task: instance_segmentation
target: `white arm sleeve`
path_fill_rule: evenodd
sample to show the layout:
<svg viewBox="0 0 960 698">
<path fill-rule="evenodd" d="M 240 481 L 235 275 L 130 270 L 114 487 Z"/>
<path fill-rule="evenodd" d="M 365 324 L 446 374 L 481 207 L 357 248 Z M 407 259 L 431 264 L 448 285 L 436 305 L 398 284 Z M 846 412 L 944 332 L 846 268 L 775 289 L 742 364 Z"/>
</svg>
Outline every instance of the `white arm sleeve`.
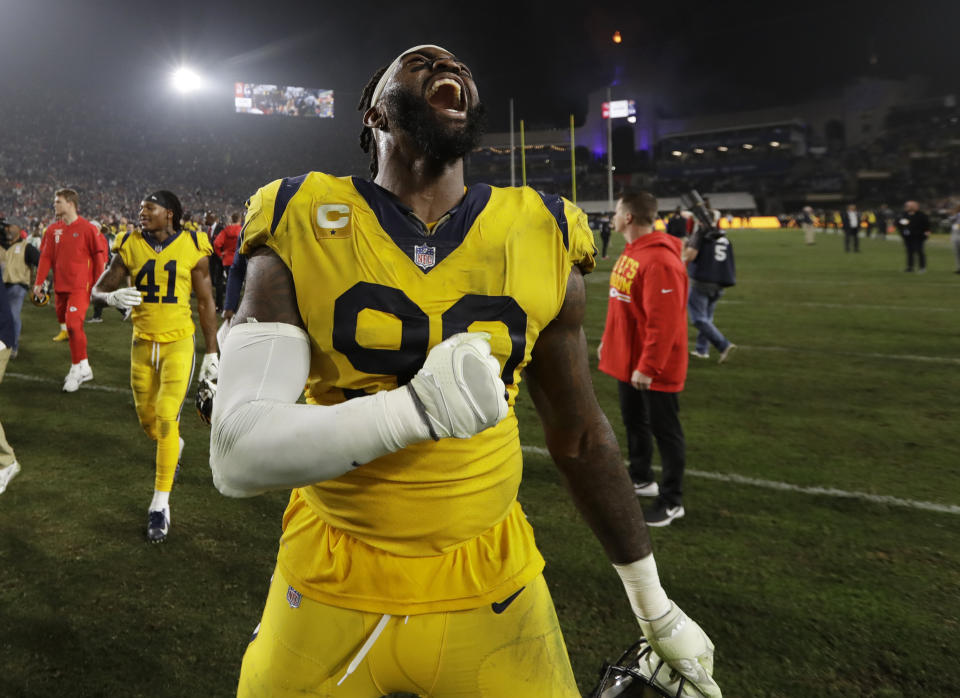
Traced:
<svg viewBox="0 0 960 698">
<path fill-rule="evenodd" d="M 385 391 L 330 406 L 296 404 L 308 377 L 310 361 L 310 342 L 304 330 L 285 323 L 248 323 L 232 327 L 222 348 L 217 394 L 213 404 L 210 461 L 215 486 L 225 496 L 248 497 L 274 489 L 287 489 L 332 479 L 385 454 L 431 438 L 429 430 L 408 387 Z"/>
</svg>

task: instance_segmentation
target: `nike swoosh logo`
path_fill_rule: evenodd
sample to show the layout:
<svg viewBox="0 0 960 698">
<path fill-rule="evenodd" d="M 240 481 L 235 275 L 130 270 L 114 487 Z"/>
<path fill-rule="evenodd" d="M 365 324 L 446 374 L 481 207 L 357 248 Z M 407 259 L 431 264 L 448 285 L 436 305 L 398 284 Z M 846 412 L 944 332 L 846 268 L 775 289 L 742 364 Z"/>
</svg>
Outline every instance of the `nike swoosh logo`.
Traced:
<svg viewBox="0 0 960 698">
<path fill-rule="evenodd" d="M 494 613 L 499 614 L 503 613 L 507 608 L 520 594 L 526 587 L 522 587 L 522 588 L 501 602 L 495 602 L 491 604 L 492 609 Z"/>
<path fill-rule="evenodd" d="M 673 289 L 661 289 L 661 293 L 664 294 L 665 294 L 669 293 L 673 291 Z"/>
</svg>

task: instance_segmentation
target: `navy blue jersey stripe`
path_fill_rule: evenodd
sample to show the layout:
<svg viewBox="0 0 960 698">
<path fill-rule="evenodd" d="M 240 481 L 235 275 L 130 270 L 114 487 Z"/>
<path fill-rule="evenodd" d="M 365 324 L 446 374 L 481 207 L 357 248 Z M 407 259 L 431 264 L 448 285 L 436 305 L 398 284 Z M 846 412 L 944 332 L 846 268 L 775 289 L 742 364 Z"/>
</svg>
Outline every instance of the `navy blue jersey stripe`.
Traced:
<svg viewBox="0 0 960 698">
<path fill-rule="evenodd" d="M 190 234 L 192 239 L 198 251 L 200 250 L 198 239 L 197 231 L 191 229 Z"/>
<path fill-rule="evenodd" d="M 152 234 L 146 231 L 142 231 L 141 234 L 142 238 L 146 241 L 149 246 L 159 252 L 161 250 L 172 244 L 181 234 L 181 231 L 178 231 L 164 239 L 163 242 L 159 242 Z"/>
<path fill-rule="evenodd" d="M 133 232 L 126 232 L 123 237 L 118 248 L 118 252 L 123 246 L 131 236 Z"/>
<path fill-rule="evenodd" d="M 391 193 L 371 181 L 353 177 L 352 181 L 356 190 L 365 200 L 375 215 L 381 227 L 410 259 L 416 263 L 416 247 L 421 246 L 432 251 L 433 261 L 429 266 L 420 268 L 426 273 L 437 266 L 459 246 L 489 201 L 492 191 L 491 186 L 484 184 L 471 185 L 460 203 L 448 212 L 449 217 L 435 228 L 432 235 L 424 235 L 423 222 L 414 216 L 412 210 L 401 202 Z"/>
<path fill-rule="evenodd" d="M 297 192 L 309 174 L 302 175 L 283 179 L 277 193 L 274 209 L 274 213 L 270 230 L 271 235 L 274 234 L 286 208 L 292 198 Z"/>
<path fill-rule="evenodd" d="M 564 209 L 564 202 L 560 196 L 547 194 L 542 192 L 538 192 L 548 210 L 556 220 L 559 227 L 562 233 L 564 247 L 569 250 L 568 229 L 568 225 Z"/>
</svg>

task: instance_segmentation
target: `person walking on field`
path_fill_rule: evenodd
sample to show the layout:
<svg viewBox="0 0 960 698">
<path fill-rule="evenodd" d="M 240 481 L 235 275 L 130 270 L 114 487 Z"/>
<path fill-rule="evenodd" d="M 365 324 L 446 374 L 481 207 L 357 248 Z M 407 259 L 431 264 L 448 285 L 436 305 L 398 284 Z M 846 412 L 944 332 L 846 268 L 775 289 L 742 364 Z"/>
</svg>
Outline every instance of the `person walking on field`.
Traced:
<svg viewBox="0 0 960 698">
<path fill-rule="evenodd" d="M 216 281 L 224 289 L 237 251 L 237 247 L 242 227 L 241 222 L 241 216 L 234 212 L 231 216 L 231 224 L 226 226 L 212 243 L 214 251 L 220 262 L 220 270 L 221 278 Z M 222 310 L 224 301 L 222 293 L 217 306 L 217 310 Z"/>
<path fill-rule="evenodd" d="M 25 221 L 12 217 L 8 219 L 0 218 L 0 256 L 0 260 L 3 264 L 2 278 L 9 300 L 14 332 L 10 359 L 16 359 L 18 352 L 21 327 L 21 313 L 23 302 L 34 276 L 31 269 L 35 270 L 39 262 L 40 254 L 36 248 L 21 237 L 21 231 L 25 226 Z"/>
<path fill-rule="evenodd" d="M 522 477 L 523 455 L 514 404 L 522 377 L 543 426 L 545 441 L 578 509 L 590 523 L 616 569 L 653 651 L 703 697 L 722 698 L 713 677 L 713 645 L 701 628 L 669 599 L 660 584 L 641 508 L 630 488 L 616 439 L 593 394 L 582 324 L 587 305 L 583 275 L 595 267 L 594 237 L 584 212 L 557 195 L 544 195 L 528 187 L 465 186 L 464 157 L 480 143 L 483 109 L 472 73 L 459 58 L 436 45 L 408 49 L 373 75 L 361 94 L 361 148 L 371 156 L 371 180 L 316 172 L 272 181 L 250 196 L 240 253 L 249 256 L 245 294 L 224 342 L 222 369 L 212 410 L 210 461 L 214 484 L 226 496 L 245 496 L 294 487 L 283 520 L 283 536 L 263 614 L 242 661 L 237 696 L 372 698 L 394 693 L 466 698 L 580 698 L 529 521 L 516 497 Z"/>
<path fill-rule="evenodd" d="M 690 281 L 688 304 L 689 321 L 699 330 L 691 356 L 701 359 L 709 359 L 709 348 L 711 344 L 720 352 L 718 363 L 726 363 L 737 346 L 724 336 L 714 323 L 715 308 L 725 289 L 735 284 L 735 266 L 732 246 L 724 231 L 716 227 L 708 228 L 702 226 L 688 241 L 682 252 L 682 262 L 688 265 Z"/>
<path fill-rule="evenodd" d="M 97 228 L 78 214 L 78 193 L 70 189 L 60 189 L 55 194 L 54 204 L 57 220 L 44 233 L 41 255 L 32 294 L 38 299 L 43 295 L 43 283 L 52 267 L 54 272 L 54 285 L 57 315 L 62 327 L 65 326 L 71 354 L 71 367 L 64 381 L 62 391 L 75 392 L 82 383 L 93 379 L 93 373 L 88 361 L 84 319 L 89 304 L 92 285 L 104 270 L 107 254 L 101 242 L 101 236 Z M 63 331 L 54 340 L 62 340 Z"/>
<path fill-rule="evenodd" d="M 171 520 L 169 499 L 184 443 L 180 435 L 179 416 L 192 378 L 195 360 L 194 326 L 190 302 L 191 294 L 197 297 L 197 311 L 206 347 L 199 377 L 201 381 L 217 379 L 219 366 L 213 293 L 209 277 L 208 257 L 212 250 L 204 232 L 181 230 L 182 206 L 177 196 L 168 190 L 158 190 L 142 199 L 140 214 L 141 231 L 125 234 L 118 245 L 117 253 L 94 288 L 93 297 L 101 303 L 132 312 L 133 333 L 130 379 L 137 416 L 146 435 L 156 443 L 154 493 L 148 511 L 147 539 L 155 544 L 166 540 Z M 134 286 L 122 286 L 130 277 L 134 279 Z"/>
<path fill-rule="evenodd" d="M 919 210 L 919 202 L 911 200 L 905 203 L 905 209 L 898 221 L 898 227 L 905 243 L 907 262 L 906 272 L 913 272 L 915 257 L 917 262 L 917 273 L 926 273 L 926 258 L 924 248 L 925 243 L 930 234 L 931 225 L 927 214 Z"/>
<path fill-rule="evenodd" d="M 855 204 L 849 204 L 842 217 L 842 221 L 844 234 L 844 251 L 849 253 L 852 249 L 855 253 L 859 253 L 859 243 L 860 215 Z"/>
<path fill-rule="evenodd" d="M 0 284 L 0 382 L 2 382 L 8 362 L 11 357 L 13 343 L 15 339 L 14 319 L 12 314 L 6 284 Z M 20 472 L 20 467 L 13 449 L 7 441 L 2 424 L 0 424 L 0 495 L 4 492 L 12 479 Z"/>
<path fill-rule="evenodd" d="M 600 370 L 617 379 L 621 411 L 627 434 L 630 473 L 636 494 L 657 496 L 654 506 L 643 511 L 648 526 L 665 526 L 684 515 L 682 484 L 685 465 L 685 440 L 679 417 L 678 393 L 683 389 L 688 366 L 687 321 L 688 279 L 681 257 L 681 240 L 653 229 L 657 211 L 657 200 L 648 192 L 624 195 L 618 202 L 613 221 L 614 230 L 622 234 L 627 243 L 611 274 L 606 324 L 598 354 Z M 653 440 L 661 453 L 662 482 L 657 486 L 652 467 Z"/>
<path fill-rule="evenodd" d="M 811 206 L 805 206 L 797 217 L 797 221 L 800 225 L 804 232 L 805 245 L 814 245 L 816 241 L 816 223 L 813 210 Z"/>
</svg>

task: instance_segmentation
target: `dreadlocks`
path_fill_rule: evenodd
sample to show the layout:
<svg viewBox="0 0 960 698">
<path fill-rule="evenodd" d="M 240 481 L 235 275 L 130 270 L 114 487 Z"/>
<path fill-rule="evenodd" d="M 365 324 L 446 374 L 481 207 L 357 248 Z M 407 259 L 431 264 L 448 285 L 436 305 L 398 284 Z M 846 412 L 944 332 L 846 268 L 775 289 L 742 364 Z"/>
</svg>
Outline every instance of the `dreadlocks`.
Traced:
<svg viewBox="0 0 960 698">
<path fill-rule="evenodd" d="M 372 147 L 373 137 L 372 129 L 364 125 L 360 132 L 359 139 L 361 150 L 366 153 L 370 153 L 371 158 L 370 165 L 371 179 L 376 178 L 378 171 L 378 163 L 376 147 Z M 358 109 L 363 115 L 370 107 L 373 94 L 377 84 L 389 66 L 383 66 L 373 75 L 363 90 L 360 101 L 358 105 Z"/>
</svg>

